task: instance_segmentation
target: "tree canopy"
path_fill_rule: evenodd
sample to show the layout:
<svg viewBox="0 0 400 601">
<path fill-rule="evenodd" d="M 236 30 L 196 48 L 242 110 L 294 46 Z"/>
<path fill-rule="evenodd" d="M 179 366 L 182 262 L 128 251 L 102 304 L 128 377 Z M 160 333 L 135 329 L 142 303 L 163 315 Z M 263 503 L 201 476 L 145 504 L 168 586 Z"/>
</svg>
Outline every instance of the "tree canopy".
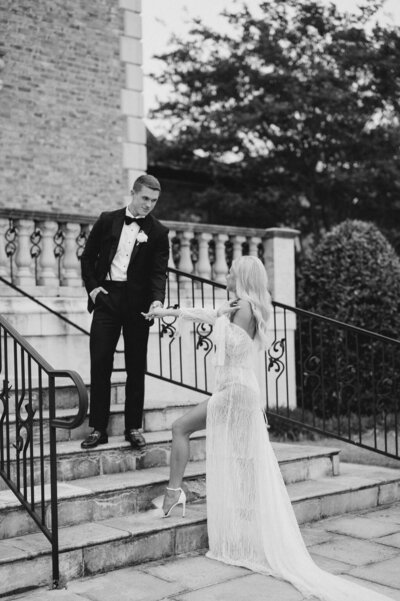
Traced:
<svg viewBox="0 0 400 601">
<path fill-rule="evenodd" d="M 373 220 L 389 228 L 400 215 L 400 29 L 392 25 L 372 24 L 371 19 L 383 2 L 367 0 L 357 13 L 342 12 L 333 4 L 323 4 L 318 0 L 276 0 L 261 3 L 259 13 L 253 14 L 247 6 L 233 2 L 233 8 L 223 14 L 228 28 L 218 31 L 195 21 L 186 40 L 174 39 L 173 50 L 157 57 L 163 62 L 163 72 L 155 77 L 160 84 L 167 84 L 171 90 L 169 100 L 160 102 L 152 116 L 168 121 L 170 130 L 155 160 L 181 168 L 203 171 L 211 175 L 212 185 L 197 197 L 198 206 L 215 222 L 256 226 L 290 225 L 316 233 L 350 217 Z"/>
</svg>

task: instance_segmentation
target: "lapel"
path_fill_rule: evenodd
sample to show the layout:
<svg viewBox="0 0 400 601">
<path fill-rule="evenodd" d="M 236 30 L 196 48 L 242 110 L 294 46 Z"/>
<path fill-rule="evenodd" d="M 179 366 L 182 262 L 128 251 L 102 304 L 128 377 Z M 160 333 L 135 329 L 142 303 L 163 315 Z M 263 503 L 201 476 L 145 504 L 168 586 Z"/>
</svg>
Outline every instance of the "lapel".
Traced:
<svg viewBox="0 0 400 601">
<path fill-rule="evenodd" d="M 151 216 L 152 215 L 148 215 L 144 218 L 142 226 L 140 231 L 143 231 L 148 237 L 153 226 L 153 220 Z M 128 268 L 130 267 L 141 247 L 142 246 L 143 246 L 148 243 L 146 242 L 138 243 L 136 240 L 131 256 Z"/>
<path fill-rule="evenodd" d="M 111 229 L 112 239 L 109 256 L 109 265 L 111 265 L 117 249 L 122 229 L 124 222 L 124 220 L 126 209 L 124 208 L 118 211 L 113 220 Z"/>
</svg>

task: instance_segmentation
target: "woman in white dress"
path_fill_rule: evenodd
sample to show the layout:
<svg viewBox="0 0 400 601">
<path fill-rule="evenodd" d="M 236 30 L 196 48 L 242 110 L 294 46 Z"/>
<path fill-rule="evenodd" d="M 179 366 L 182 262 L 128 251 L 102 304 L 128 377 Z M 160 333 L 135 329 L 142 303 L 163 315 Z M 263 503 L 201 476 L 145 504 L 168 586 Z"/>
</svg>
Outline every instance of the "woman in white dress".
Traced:
<svg viewBox="0 0 400 601">
<path fill-rule="evenodd" d="M 175 506 L 181 505 L 184 516 L 186 499 L 182 486 L 183 475 L 189 456 L 189 437 L 194 431 L 206 428 L 207 519 L 209 540 L 208 557 L 282 579 L 290 582 L 307 597 L 315 597 L 323 601 L 389 601 L 389 598 L 322 570 L 314 563 L 306 548 L 274 453 L 270 442 L 260 399 L 260 392 L 254 369 L 254 351 L 265 350 L 267 323 L 271 308 L 266 271 L 260 260 L 252 256 L 244 256 L 234 261 L 227 277 L 227 287 L 237 298 L 231 303 L 225 303 L 220 309 L 155 309 L 144 316 L 148 319 L 176 316 L 181 320 L 199 321 L 212 324 L 215 348 L 215 393 L 174 423 L 169 485 L 162 503 L 164 516 L 168 517 Z"/>
</svg>

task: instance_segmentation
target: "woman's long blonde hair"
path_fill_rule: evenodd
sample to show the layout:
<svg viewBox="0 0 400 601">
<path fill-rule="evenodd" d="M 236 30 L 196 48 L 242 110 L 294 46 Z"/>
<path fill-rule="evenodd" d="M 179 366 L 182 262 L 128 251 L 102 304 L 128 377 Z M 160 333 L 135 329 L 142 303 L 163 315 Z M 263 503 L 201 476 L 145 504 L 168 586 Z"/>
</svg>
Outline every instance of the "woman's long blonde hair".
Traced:
<svg viewBox="0 0 400 601">
<path fill-rule="evenodd" d="M 267 324 L 273 310 L 270 294 L 268 290 L 268 277 L 263 263 L 256 256 L 241 256 L 233 261 L 231 269 L 236 279 L 236 294 L 238 298 L 249 302 L 256 322 L 256 334 L 255 338 L 263 348 L 267 345 Z"/>
</svg>

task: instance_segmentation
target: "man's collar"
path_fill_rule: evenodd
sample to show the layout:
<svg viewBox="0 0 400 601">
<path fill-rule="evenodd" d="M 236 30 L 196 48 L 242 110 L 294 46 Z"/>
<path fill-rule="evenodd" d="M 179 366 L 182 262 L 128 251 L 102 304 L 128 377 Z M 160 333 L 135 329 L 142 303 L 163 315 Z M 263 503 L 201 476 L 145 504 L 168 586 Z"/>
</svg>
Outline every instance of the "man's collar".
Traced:
<svg viewBox="0 0 400 601">
<path fill-rule="evenodd" d="M 129 217 L 140 220 L 144 220 L 145 218 L 145 216 L 143 216 L 133 215 L 129 208 L 129 204 L 126 208 L 125 212 L 125 216 L 126 215 Z"/>
</svg>

